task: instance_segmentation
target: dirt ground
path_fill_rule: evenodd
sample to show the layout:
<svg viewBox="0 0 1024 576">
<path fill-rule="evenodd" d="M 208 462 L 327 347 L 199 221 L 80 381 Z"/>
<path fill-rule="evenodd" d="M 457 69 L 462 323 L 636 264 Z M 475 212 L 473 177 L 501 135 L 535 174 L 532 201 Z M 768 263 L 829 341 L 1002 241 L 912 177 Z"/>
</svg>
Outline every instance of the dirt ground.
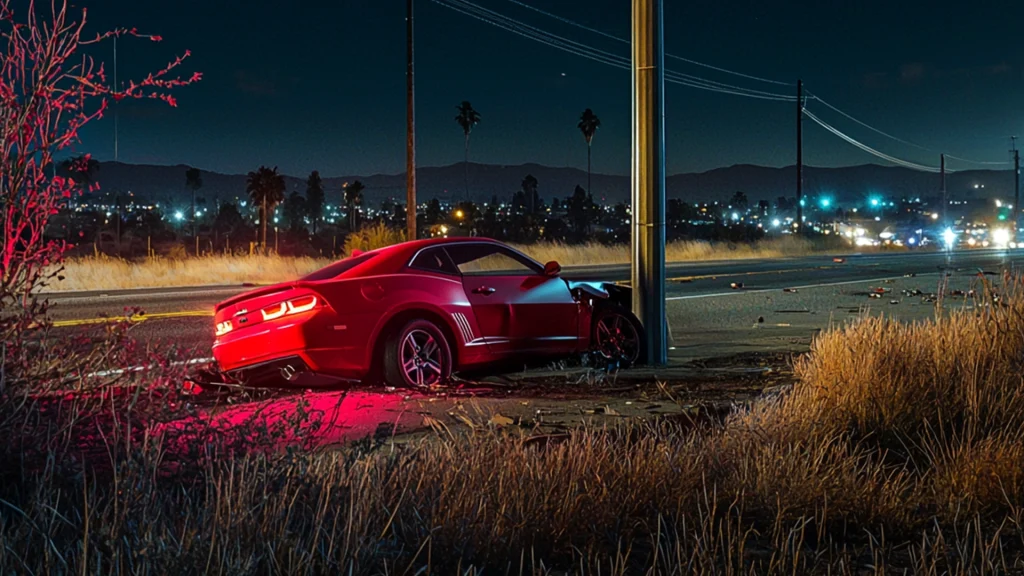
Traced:
<svg viewBox="0 0 1024 576">
<path fill-rule="evenodd" d="M 244 391 L 205 389 L 190 398 L 192 421 L 168 421 L 157 430 L 178 431 L 187 428 L 215 429 L 224 432 L 247 429 L 257 421 L 261 427 L 293 430 L 270 441 L 285 446 L 301 436 L 305 448 L 326 448 L 362 440 L 399 443 L 433 434 L 452 435 L 469 430 L 513 427 L 538 436 L 563 434 L 573 428 L 614 424 L 625 419 L 652 421 L 662 418 L 719 418 L 769 391 L 790 385 L 793 379 L 790 353 L 742 355 L 676 366 L 658 373 L 646 368 L 609 373 L 592 369 L 556 367 L 476 381 L 459 381 L 450 386 L 424 392 L 367 386 L 325 391 L 254 390 Z M 317 423 L 315 428 L 298 422 L 305 417 Z M 305 427 L 304 432 L 294 434 L 294 430 Z"/>
</svg>

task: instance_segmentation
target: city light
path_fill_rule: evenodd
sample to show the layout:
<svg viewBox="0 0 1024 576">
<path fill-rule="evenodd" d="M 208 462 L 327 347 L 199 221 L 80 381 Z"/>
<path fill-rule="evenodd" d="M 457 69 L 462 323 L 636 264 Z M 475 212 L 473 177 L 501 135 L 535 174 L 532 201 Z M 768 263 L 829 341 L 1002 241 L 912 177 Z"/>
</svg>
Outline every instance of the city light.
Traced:
<svg viewBox="0 0 1024 576">
<path fill-rule="evenodd" d="M 454 213 L 454 217 L 459 220 L 461 220 L 464 216 L 464 211 L 461 209 L 456 209 Z"/>
<path fill-rule="evenodd" d="M 951 249 L 954 245 L 957 237 L 957 233 L 951 228 L 947 228 L 943 233 L 943 239 L 947 249 Z"/>
<path fill-rule="evenodd" d="M 1003 204 L 1001 200 L 1000 199 L 996 199 L 995 202 L 996 207 L 998 208 L 1002 208 L 1003 206 Z"/>
<path fill-rule="evenodd" d="M 741 218 L 737 212 L 733 212 L 732 215 L 732 220 L 737 221 Z"/>
<path fill-rule="evenodd" d="M 184 213 L 180 211 L 175 211 L 174 216 L 175 220 L 180 221 L 184 220 Z"/>
<path fill-rule="evenodd" d="M 827 198 L 821 198 L 819 201 L 821 207 L 824 208 L 829 208 L 831 205 L 832 201 L 831 199 L 826 197 Z"/>
<path fill-rule="evenodd" d="M 778 227 L 781 225 L 781 221 L 777 218 L 772 221 L 772 226 L 777 228 Z"/>
<path fill-rule="evenodd" d="M 1009 245 L 1012 238 L 1011 230 L 1004 228 L 999 228 L 992 231 L 992 239 L 994 244 L 998 247 L 1006 248 Z"/>
<path fill-rule="evenodd" d="M 870 201 L 870 205 L 873 207 L 878 207 L 881 203 L 881 201 L 877 198 L 871 198 Z"/>
</svg>

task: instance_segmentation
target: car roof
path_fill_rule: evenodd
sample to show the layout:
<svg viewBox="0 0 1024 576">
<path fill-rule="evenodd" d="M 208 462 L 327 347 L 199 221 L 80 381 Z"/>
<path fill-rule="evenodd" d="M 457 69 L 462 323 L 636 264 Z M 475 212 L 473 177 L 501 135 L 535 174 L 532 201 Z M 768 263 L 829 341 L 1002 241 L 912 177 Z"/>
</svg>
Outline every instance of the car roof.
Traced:
<svg viewBox="0 0 1024 576">
<path fill-rule="evenodd" d="M 500 242 L 489 238 L 477 237 L 456 237 L 452 238 L 431 238 L 405 242 L 368 251 L 363 253 L 376 255 L 359 268 L 355 275 L 360 276 L 393 273 L 400 271 L 419 251 L 430 247 L 469 243 L 484 243 L 504 245 Z"/>
<path fill-rule="evenodd" d="M 435 238 L 415 240 L 381 248 L 374 251 L 380 255 L 385 256 L 389 259 L 394 258 L 401 260 L 403 258 L 407 260 L 422 249 L 429 247 L 443 245 L 450 245 L 464 243 L 481 243 L 502 244 L 499 242 L 490 238 L 474 237 L 456 237 L 452 238 Z"/>
</svg>

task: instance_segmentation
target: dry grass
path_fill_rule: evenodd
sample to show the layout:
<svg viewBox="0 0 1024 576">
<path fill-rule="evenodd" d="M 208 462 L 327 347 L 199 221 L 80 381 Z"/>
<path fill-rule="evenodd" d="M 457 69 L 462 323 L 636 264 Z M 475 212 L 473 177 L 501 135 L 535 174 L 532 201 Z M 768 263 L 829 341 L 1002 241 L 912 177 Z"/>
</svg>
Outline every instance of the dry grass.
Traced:
<svg viewBox="0 0 1024 576">
<path fill-rule="evenodd" d="M 127 260 L 100 255 L 68 259 L 65 263 L 64 280 L 48 289 L 52 291 L 93 290 L 250 283 L 267 284 L 289 280 L 313 271 L 329 263 L 328 259 L 249 255 L 210 255 L 199 257 L 156 257 L 139 260 Z M 674 242 L 667 245 L 667 261 L 673 262 L 796 256 L 812 253 L 816 249 L 811 242 L 797 239 L 782 239 L 753 245 L 715 244 L 704 242 Z M 629 262 L 629 247 L 624 245 L 608 246 L 594 243 L 579 245 L 542 243 L 515 247 L 542 262 L 556 260 L 564 266 L 621 264 Z M 403 241 L 401 232 L 380 225 L 368 227 L 346 239 L 344 247 L 346 255 L 354 249 L 369 250 Z"/>
<path fill-rule="evenodd" d="M 699 419 L 695 422 L 627 423 L 611 429 L 578 429 L 561 436 L 534 436 L 528 427 L 502 433 L 482 425 L 460 434 L 437 423 L 438 436 L 399 446 L 369 442 L 335 451 L 293 450 L 266 453 L 268 428 L 256 418 L 237 432 L 244 442 L 191 441 L 188 454 L 174 454 L 172 440 L 144 434 L 143 442 L 111 441 L 101 469 L 84 464 L 76 448 L 51 451 L 42 470 L 26 465 L 22 453 L 8 452 L 0 464 L 0 573 L 280 573 L 299 574 L 486 573 L 717 574 L 870 573 L 971 574 L 1020 572 L 1024 567 L 1024 293 L 1012 288 L 997 305 L 991 295 L 971 309 L 910 326 L 873 317 L 821 336 L 796 366 L 798 380 L 793 388 L 733 414 L 722 423 Z M 63 432 L 32 433 L 37 414 L 28 414 L 19 426 L 0 430 L 8 440 L 25 435 L 64 447 Z M 134 427 L 146 419 L 136 411 L 127 413 Z M 96 427 L 88 420 L 82 427 L 91 436 Z M 256 453 L 231 452 L 249 445 Z"/>
<path fill-rule="evenodd" d="M 715 243 L 700 241 L 676 241 L 666 244 L 666 262 L 674 262 L 728 260 L 761 258 L 772 258 L 805 256 L 820 250 L 809 240 L 788 237 L 751 244 Z M 564 266 L 574 266 L 620 264 L 630 263 L 630 247 L 626 244 L 609 246 L 594 242 L 582 244 L 566 244 L 555 242 L 543 242 L 531 245 L 515 245 L 516 248 L 541 262 L 557 261 Z"/>
<path fill-rule="evenodd" d="M 195 286 L 215 284 L 269 284 L 296 278 L 326 265 L 329 260 L 300 257 L 282 257 L 274 255 L 214 255 L 179 259 L 158 257 L 134 261 L 100 255 L 96 257 L 71 258 L 65 261 L 62 281 L 47 288 L 53 291 L 123 289 L 180 286 Z"/>
</svg>

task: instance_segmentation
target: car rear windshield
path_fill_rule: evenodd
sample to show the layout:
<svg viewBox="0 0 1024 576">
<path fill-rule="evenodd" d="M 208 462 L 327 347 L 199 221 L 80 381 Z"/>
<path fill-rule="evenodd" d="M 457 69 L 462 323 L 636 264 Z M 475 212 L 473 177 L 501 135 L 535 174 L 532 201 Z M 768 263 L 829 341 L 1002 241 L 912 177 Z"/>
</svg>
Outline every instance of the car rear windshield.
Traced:
<svg viewBox="0 0 1024 576">
<path fill-rule="evenodd" d="M 377 254 L 373 252 L 369 252 L 361 255 L 344 259 L 329 265 L 323 268 L 301 278 L 301 280 L 308 281 L 319 281 L 332 279 L 365 262 Z"/>
</svg>

